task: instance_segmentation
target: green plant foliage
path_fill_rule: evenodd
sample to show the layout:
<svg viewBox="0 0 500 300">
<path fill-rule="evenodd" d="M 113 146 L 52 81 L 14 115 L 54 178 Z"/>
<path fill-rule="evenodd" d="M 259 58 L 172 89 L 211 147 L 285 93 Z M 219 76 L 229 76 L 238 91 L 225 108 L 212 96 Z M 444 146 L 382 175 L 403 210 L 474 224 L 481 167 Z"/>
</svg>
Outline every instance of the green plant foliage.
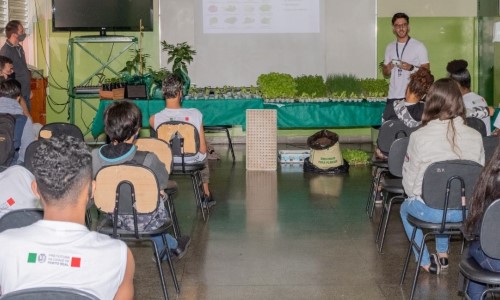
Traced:
<svg viewBox="0 0 500 300">
<path fill-rule="evenodd" d="M 349 164 L 354 165 L 365 165 L 369 163 L 370 157 L 368 153 L 364 151 L 355 149 L 343 149 L 342 152 L 342 156 Z"/>
<path fill-rule="evenodd" d="M 132 49 L 130 50 L 132 53 L 131 60 L 127 61 L 126 60 L 125 67 L 119 72 L 123 73 L 127 73 L 130 75 L 136 74 L 141 75 L 146 68 L 146 62 L 149 57 L 149 54 L 147 54 L 143 53 L 140 49 Z"/>
<path fill-rule="evenodd" d="M 389 86 L 388 82 L 384 79 L 377 79 L 368 78 L 364 79 L 361 79 L 360 81 L 362 88 L 364 98 L 365 97 L 381 97 L 379 98 L 386 97 L 388 94 Z"/>
<path fill-rule="evenodd" d="M 173 44 L 169 44 L 165 41 L 161 42 L 162 47 L 162 51 L 166 51 L 168 55 L 168 63 L 172 63 L 172 73 L 177 74 L 181 72 L 188 74 L 187 65 L 193 61 L 193 57 L 196 53 L 196 51 L 192 49 L 190 45 L 185 42 L 179 43 L 175 45 Z"/>
<path fill-rule="evenodd" d="M 170 73 L 171 75 L 171 72 L 164 68 L 162 68 L 158 71 L 152 70 L 154 69 L 149 68 L 149 73 L 151 76 L 153 81 L 156 83 L 161 85 L 164 78 L 165 79 Z"/>
<path fill-rule="evenodd" d="M 326 84 L 327 94 L 329 97 L 340 98 L 348 98 L 346 97 L 355 98 L 361 98 L 362 94 L 362 88 L 359 80 L 355 75 L 347 74 L 329 74 L 327 77 L 325 84 Z"/>
<path fill-rule="evenodd" d="M 264 98 L 270 99 L 283 98 L 294 98 L 297 93 L 297 86 L 292 76 L 287 74 L 273 72 L 266 74 L 262 74 L 257 78 L 257 83 Z"/>
<path fill-rule="evenodd" d="M 297 96 L 302 97 L 317 98 L 326 97 L 327 93 L 326 92 L 326 86 L 322 76 L 318 75 L 302 75 L 294 79 L 297 86 Z"/>
</svg>

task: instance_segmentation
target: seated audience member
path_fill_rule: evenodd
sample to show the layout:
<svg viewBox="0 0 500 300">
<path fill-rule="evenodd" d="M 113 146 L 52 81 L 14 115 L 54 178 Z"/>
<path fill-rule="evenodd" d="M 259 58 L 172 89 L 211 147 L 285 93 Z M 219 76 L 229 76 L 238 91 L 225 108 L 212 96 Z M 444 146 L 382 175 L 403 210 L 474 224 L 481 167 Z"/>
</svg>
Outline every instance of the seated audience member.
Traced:
<svg viewBox="0 0 500 300">
<path fill-rule="evenodd" d="M 493 125 L 495 129 L 494 130 L 492 133 L 492 135 L 496 136 L 500 135 L 500 114 L 498 114 L 494 122 L 494 125 Z"/>
<path fill-rule="evenodd" d="M 122 164 L 128 162 L 136 162 L 150 168 L 156 176 L 159 184 L 162 197 L 167 197 L 163 192 L 167 185 L 169 175 L 164 164 L 158 158 L 154 153 L 138 151 L 134 143 L 139 133 L 141 127 L 142 117 L 141 111 L 134 103 L 127 101 L 117 101 L 108 106 L 104 114 L 104 119 L 105 131 L 111 142 L 99 148 L 92 151 L 94 177 L 103 166 Z M 164 205 L 163 201 L 160 201 L 157 211 L 150 215 L 142 215 L 138 216 L 138 222 L 139 230 L 154 230 L 162 226 L 169 219 L 169 215 Z M 169 234 L 166 235 L 168 246 L 172 253 L 180 259 L 186 252 L 190 242 L 189 236 L 182 236 L 177 240 Z M 134 231 L 133 222 L 133 215 L 128 216 L 119 216 L 118 221 L 118 226 L 127 230 Z M 161 234 L 155 237 L 155 242 L 161 250 L 165 247 Z M 142 161 L 138 161 L 141 154 L 143 158 Z"/>
<path fill-rule="evenodd" d="M 0 55 L 0 79 L 1 81 L 9 79 L 14 79 L 14 70 L 13 61 L 9 58 L 5 56 Z"/>
<path fill-rule="evenodd" d="M 491 134 L 491 125 L 490 116 L 493 112 L 493 109 L 488 106 L 484 98 L 471 91 L 471 77 L 467 68 L 468 64 L 466 60 L 454 60 L 448 63 L 447 68 L 449 75 L 448 77 L 454 79 L 459 85 L 460 91 L 461 91 L 466 111 L 466 117 L 475 117 L 481 119 L 485 124 L 487 132 L 487 136 Z"/>
<path fill-rule="evenodd" d="M 472 235 L 479 236 L 469 246 L 469 255 L 474 258 L 481 267 L 487 270 L 495 272 L 500 272 L 500 260 L 493 259 L 487 256 L 482 250 L 480 244 L 480 238 L 481 224 L 485 211 L 492 202 L 500 198 L 500 144 L 494 153 L 492 158 L 483 170 L 471 198 L 471 204 L 465 226 L 467 232 Z M 481 294 L 485 289 L 485 285 L 481 284 L 477 282 L 471 281 L 468 288 L 468 294 L 473 300 L 480 299 Z"/>
<path fill-rule="evenodd" d="M 481 134 L 465 124 L 465 109 L 460 90 L 454 80 L 447 78 L 436 81 L 428 91 L 422 119 L 422 127 L 413 133 L 410 137 L 407 152 L 403 166 L 403 187 L 408 197 L 401 206 L 400 212 L 406 235 L 410 238 L 414 228 L 407 220 L 407 216 L 411 215 L 425 221 L 437 223 L 441 221 L 443 211 L 429 207 L 424 202 L 421 197 L 423 176 L 427 167 L 434 162 L 446 160 L 461 159 L 474 161 L 484 165 L 484 152 Z M 449 240 L 447 235 L 436 236 L 436 246 L 437 254 L 430 255 L 426 247 L 421 262 L 421 267 L 432 274 L 438 274 L 443 269 L 448 267 L 447 253 Z M 447 210 L 447 218 L 448 222 L 457 222 L 462 220 L 462 212 L 458 210 Z M 423 238 L 422 231 L 417 229 L 415 240 L 419 245 Z M 417 260 L 419 254 L 413 249 Z"/>
<path fill-rule="evenodd" d="M 92 157 L 85 144 L 72 137 L 62 136 L 42 140 L 34 153 L 31 166 L 35 179 L 32 184 L 33 192 L 39 197 L 44 209 L 44 218 L 27 227 L 7 230 L 0 234 L 0 290 L 4 294 L 23 289 L 42 287 L 67 287 L 85 291 L 94 295 L 100 299 L 133 299 L 134 292 L 133 279 L 135 264 L 132 254 L 124 242 L 93 231 L 89 231 L 85 224 L 85 212 L 93 193 L 94 183 L 92 179 Z"/>
<path fill-rule="evenodd" d="M 398 100 L 390 99 L 388 100 L 383 114 L 382 121 L 383 122 L 390 120 L 402 120 L 406 126 L 412 128 L 420 126 L 422 115 L 424 108 L 424 102 L 423 102 L 428 90 L 434 81 L 434 77 L 428 69 L 424 68 L 419 68 L 417 72 L 410 74 L 410 81 L 406 89 L 405 100 Z"/>
<path fill-rule="evenodd" d="M 38 199 L 32 192 L 31 185 L 34 180 L 34 177 L 32 173 L 22 166 L 16 165 L 17 166 L 12 166 L 0 173 L 0 218 L 6 213 L 13 210 L 28 208 L 39 208 L 40 204 Z"/>
<path fill-rule="evenodd" d="M 16 80 L 15 80 L 15 76 L 13 62 L 9 57 L 3 56 L 0 55 L 0 82 L 8 80 L 14 80 L 18 85 L 21 90 L 21 84 Z M 22 108 L 26 116 L 30 116 L 29 110 L 25 100 L 21 95 L 18 101 Z"/>
<path fill-rule="evenodd" d="M 405 99 L 388 99 L 382 118 L 382 123 L 391 120 L 402 120 L 407 127 L 412 128 L 420 126 L 422 115 L 424 108 L 424 98 L 428 90 L 434 81 L 434 77 L 428 69 L 424 68 L 419 68 L 417 72 L 410 74 L 410 81 L 406 89 Z M 387 159 L 387 156 L 382 153 L 377 147 L 375 150 L 375 156 L 380 159 Z"/>
<path fill-rule="evenodd" d="M 28 145 L 35 140 L 34 126 L 32 122 L 31 118 L 22 107 L 19 102 L 20 100 L 21 91 L 18 85 L 18 83 L 13 80 L 9 79 L 0 83 L 0 113 L 5 113 L 15 115 L 26 115 L 27 117 L 26 123 L 23 130 L 21 139 L 21 143 L 19 151 L 19 155 L 17 161 L 18 164 L 24 162 L 25 151 Z"/>
<path fill-rule="evenodd" d="M 205 168 L 201 171 L 204 193 L 203 205 L 210 207 L 216 204 L 216 202 L 212 197 L 209 188 L 209 170 L 207 156 L 207 147 L 205 139 L 204 130 L 202 121 L 203 117 L 200 111 L 195 108 L 181 108 L 183 83 L 177 76 L 169 75 L 163 82 L 162 90 L 166 101 L 166 108 L 151 117 L 149 121 L 151 128 L 157 129 L 162 123 L 169 121 L 181 121 L 193 124 L 199 132 L 200 142 L 200 147 L 199 152 L 194 156 L 184 158 L 186 163 L 201 162 L 205 162 Z M 178 163 L 181 162 L 180 157 L 174 157 L 174 162 Z"/>
</svg>

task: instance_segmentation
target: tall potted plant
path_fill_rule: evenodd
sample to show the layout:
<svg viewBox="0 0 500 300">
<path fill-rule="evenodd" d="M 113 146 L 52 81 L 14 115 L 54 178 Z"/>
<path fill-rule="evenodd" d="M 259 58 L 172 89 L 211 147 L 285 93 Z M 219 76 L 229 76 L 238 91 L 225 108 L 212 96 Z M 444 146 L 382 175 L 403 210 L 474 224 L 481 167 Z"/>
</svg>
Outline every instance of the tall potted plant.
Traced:
<svg viewBox="0 0 500 300">
<path fill-rule="evenodd" d="M 188 73 L 187 65 L 193 61 L 193 56 L 196 55 L 196 51 L 192 49 L 192 47 L 185 42 L 175 44 L 170 44 L 165 41 L 161 42 L 162 47 L 162 51 L 167 52 L 168 56 L 167 62 L 172 64 L 172 73 L 178 75 L 182 79 L 184 83 L 183 92 L 184 95 L 187 95 L 190 85 L 190 79 Z"/>
</svg>

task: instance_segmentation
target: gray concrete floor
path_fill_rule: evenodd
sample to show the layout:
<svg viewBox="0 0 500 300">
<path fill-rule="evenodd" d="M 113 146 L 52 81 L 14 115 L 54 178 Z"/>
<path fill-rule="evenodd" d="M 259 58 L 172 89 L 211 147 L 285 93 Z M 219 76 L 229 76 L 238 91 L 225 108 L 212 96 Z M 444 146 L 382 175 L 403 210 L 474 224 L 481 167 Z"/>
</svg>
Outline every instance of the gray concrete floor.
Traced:
<svg viewBox="0 0 500 300">
<path fill-rule="evenodd" d="M 166 262 L 164 268 L 170 299 L 408 299 L 409 291 L 415 266 L 412 260 L 405 284 L 399 287 L 399 278 L 408 244 L 399 217 L 399 205 L 393 208 L 383 255 L 377 252 L 374 241 L 380 210 L 378 206 L 374 219 L 370 220 L 364 211 L 371 176 L 369 167 L 351 167 L 350 174 L 343 176 L 309 175 L 303 173 L 301 167 L 279 167 L 277 172 L 246 172 L 245 167 L 245 145 L 236 145 L 236 164 L 232 164 L 231 157 L 225 145 L 215 145 L 215 149 L 223 158 L 219 161 L 211 161 L 211 190 L 218 204 L 212 209 L 209 221 L 204 222 L 196 209 L 189 177 L 175 177 L 180 189 L 174 200 L 183 233 L 191 236 L 192 243 L 185 257 L 175 261 L 177 275 L 182 291 L 176 295 Z M 450 244 L 450 268 L 438 276 L 421 272 L 415 299 L 458 299 L 458 266 L 461 242 L 457 240 Z M 135 286 L 137 299 L 161 299 L 161 288 L 150 248 L 131 246 L 136 262 Z M 432 242 L 428 244 L 432 251 L 434 246 Z"/>
</svg>

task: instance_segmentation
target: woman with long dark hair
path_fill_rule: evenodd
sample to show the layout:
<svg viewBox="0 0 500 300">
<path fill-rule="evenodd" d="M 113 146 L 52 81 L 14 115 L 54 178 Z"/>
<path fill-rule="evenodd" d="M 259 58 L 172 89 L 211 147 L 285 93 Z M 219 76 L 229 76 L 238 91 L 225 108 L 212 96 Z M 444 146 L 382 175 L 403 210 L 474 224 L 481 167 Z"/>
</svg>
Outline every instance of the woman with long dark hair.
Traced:
<svg viewBox="0 0 500 300">
<path fill-rule="evenodd" d="M 411 215 L 428 222 L 440 222 L 443 214 L 442 210 L 430 208 L 424 202 L 422 198 L 422 184 L 424 173 L 428 166 L 434 162 L 458 159 L 471 160 L 484 165 L 484 152 L 481 134 L 465 124 L 465 109 L 460 91 L 457 84 L 451 79 L 445 78 L 436 81 L 431 87 L 428 92 L 422 118 L 422 127 L 410 135 L 408 148 L 403 167 L 403 186 L 408 198 L 403 202 L 400 212 L 402 220 L 407 236 L 411 237 L 414 228 L 408 221 L 406 216 Z M 437 274 L 444 268 L 448 267 L 447 253 L 448 249 L 448 235 L 436 236 L 436 246 L 437 254 L 430 255 L 426 247 L 424 250 L 421 262 L 421 267 L 430 273 Z M 446 219 L 451 222 L 457 222 L 462 220 L 461 210 L 448 210 Z M 420 244 L 423 238 L 422 230 L 417 230 L 415 241 Z M 415 255 L 418 260 L 418 254 L 414 248 Z"/>
<path fill-rule="evenodd" d="M 481 267 L 487 270 L 495 272 L 500 272 L 500 260 L 493 259 L 485 255 L 481 248 L 479 235 L 481 228 L 481 224 L 485 211 L 493 201 L 500 198 L 500 143 L 496 149 L 490 162 L 486 165 L 481 174 L 472 196 L 472 201 L 468 217 L 465 224 L 466 232 L 471 235 L 475 235 L 479 237 L 470 244 L 469 249 L 469 255 L 474 258 Z M 471 299 L 480 299 L 480 295 L 485 289 L 485 285 L 471 281 L 467 292 Z"/>
</svg>

